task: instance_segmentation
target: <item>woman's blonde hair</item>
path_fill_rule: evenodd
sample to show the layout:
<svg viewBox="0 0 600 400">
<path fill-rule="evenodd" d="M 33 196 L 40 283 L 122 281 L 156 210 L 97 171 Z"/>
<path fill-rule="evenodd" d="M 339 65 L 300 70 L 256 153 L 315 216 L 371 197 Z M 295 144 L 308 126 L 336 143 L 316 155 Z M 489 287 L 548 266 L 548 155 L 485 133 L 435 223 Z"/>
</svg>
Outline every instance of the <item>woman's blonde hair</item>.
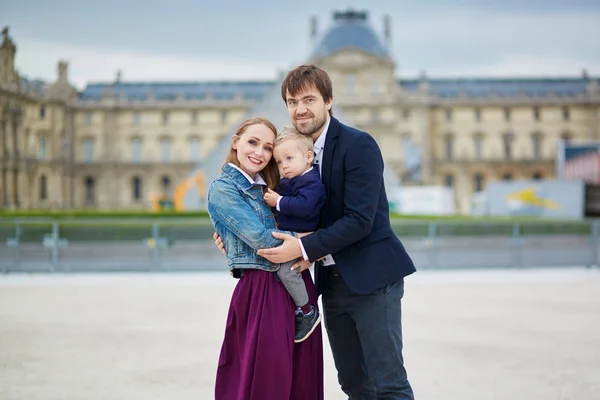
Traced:
<svg viewBox="0 0 600 400">
<path fill-rule="evenodd" d="M 275 137 L 277 137 L 277 131 L 275 126 L 267 119 L 259 117 L 253 117 L 242 122 L 237 129 L 234 135 L 238 141 L 248 127 L 253 125 L 262 124 L 272 131 Z M 279 180 L 279 172 L 274 157 L 271 157 L 267 165 L 260 173 L 267 184 L 268 187 L 274 190 Z M 240 165 L 236 151 L 233 147 L 233 139 L 231 145 L 231 146 L 225 160 L 224 164 L 231 163 L 239 167 Z"/>
</svg>

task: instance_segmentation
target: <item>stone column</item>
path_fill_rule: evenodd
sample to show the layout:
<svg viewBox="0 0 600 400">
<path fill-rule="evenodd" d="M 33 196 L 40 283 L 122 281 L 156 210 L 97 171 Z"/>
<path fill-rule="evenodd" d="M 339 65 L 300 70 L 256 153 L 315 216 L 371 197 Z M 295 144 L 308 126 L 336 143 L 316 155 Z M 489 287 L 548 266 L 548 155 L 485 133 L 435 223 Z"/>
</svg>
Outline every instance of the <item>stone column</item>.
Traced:
<svg viewBox="0 0 600 400">
<path fill-rule="evenodd" d="M 21 154 L 21 149 L 19 145 L 19 138 L 20 134 L 19 129 L 20 128 L 18 119 L 16 117 L 13 121 L 13 127 L 12 131 L 13 137 L 13 146 L 14 162 L 13 167 L 13 203 L 15 208 L 20 208 L 20 200 L 19 191 L 20 187 L 19 183 L 19 170 L 21 163 L 20 163 L 22 155 Z"/>
</svg>

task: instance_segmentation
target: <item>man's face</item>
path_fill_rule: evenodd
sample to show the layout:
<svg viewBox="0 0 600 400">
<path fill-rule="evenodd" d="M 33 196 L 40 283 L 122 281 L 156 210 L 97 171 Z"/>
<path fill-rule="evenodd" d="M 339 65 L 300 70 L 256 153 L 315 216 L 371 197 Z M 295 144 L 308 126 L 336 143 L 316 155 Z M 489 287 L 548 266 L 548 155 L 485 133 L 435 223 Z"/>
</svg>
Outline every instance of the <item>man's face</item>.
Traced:
<svg viewBox="0 0 600 400">
<path fill-rule="evenodd" d="M 307 89 L 292 95 L 288 91 L 286 94 L 286 103 L 289 115 L 293 125 L 297 131 L 303 134 L 313 136 L 313 140 L 316 138 L 327 121 L 328 113 L 332 106 L 331 100 L 326 103 L 316 86 L 312 85 Z"/>
</svg>

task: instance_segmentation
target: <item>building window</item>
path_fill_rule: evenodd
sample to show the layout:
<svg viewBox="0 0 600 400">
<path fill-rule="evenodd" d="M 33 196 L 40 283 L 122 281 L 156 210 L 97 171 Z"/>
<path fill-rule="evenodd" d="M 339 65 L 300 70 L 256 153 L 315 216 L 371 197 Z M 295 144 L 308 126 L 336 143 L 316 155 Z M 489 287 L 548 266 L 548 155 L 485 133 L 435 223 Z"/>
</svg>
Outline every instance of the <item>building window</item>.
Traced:
<svg viewBox="0 0 600 400">
<path fill-rule="evenodd" d="M 568 132 L 565 132 L 561 134 L 561 139 L 565 144 L 569 144 L 572 140 L 573 138 L 572 134 Z"/>
<path fill-rule="evenodd" d="M 483 145 L 483 135 L 481 134 L 476 134 L 474 137 L 474 159 L 476 160 L 480 160 L 482 159 Z"/>
<path fill-rule="evenodd" d="M 40 119 L 45 119 L 46 114 L 46 110 L 45 106 L 41 106 L 39 112 Z"/>
<path fill-rule="evenodd" d="M 84 140 L 84 162 L 89 163 L 93 161 L 94 151 L 94 140 L 89 138 Z"/>
<path fill-rule="evenodd" d="M 168 138 L 165 138 L 161 139 L 161 161 L 164 162 L 170 162 L 171 142 L 172 141 Z"/>
<path fill-rule="evenodd" d="M 85 116 L 86 121 L 86 125 L 92 125 L 93 117 L 93 113 L 88 111 L 87 113 L 86 111 L 86 118 Z"/>
<path fill-rule="evenodd" d="M 200 160 L 200 139 L 198 138 L 192 138 L 190 141 L 190 160 L 193 162 L 199 162 Z"/>
<path fill-rule="evenodd" d="M 46 160 L 47 158 L 47 143 L 46 138 L 45 136 L 41 136 L 40 138 L 39 136 L 39 158 L 42 160 Z"/>
<path fill-rule="evenodd" d="M 535 121 L 540 121 L 541 115 L 539 107 L 538 108 L 537 106 L 533 108 L 533 117 Z"/>
<path fill-rule="evenodd" d="M 161 186 L 163 194 L 169 194 L 171 190 L 171 182 L 169 177 L 167 176 L 163 176 L 161 179 Z"/>
<path fill-rule="evenodd" d="M 452 188 L 453 186 L 454 176 L 450 174 L 449 174 L 445 176 L 445 186 L 449 188 Z"/>
<path fill-rule="evenodd" d="M 483 189 L 483 175 L 478 173 L 474 175 L 474 191 L 477 192 L 481 192 Z"/>
<path fill-rule="evenodd" d="M 89 176 L 85 178 L 85 203 L 89 205 L 89 204 L 93 204 L 95 200 L 95 183 L 93 178 Z"/>
<path fill-rule="evenodd" d="M 503 143 L 504 155 L 505 159 L 511 159 L 512 157 L 512 147 L 514 136 L 513 132 L 509 132 L 503 135 Z"/>
<path fill-rule="evenodd" d="M 478 122 L 482 121 L 481 120 L 481 109 L 477 108 L 476 108 L 474 112 L 475 114 L 475 120 Z"/>
<path fill-rule="evenodd" d="M 452 122 L 452 110 L 450 109 L 446 109 L 445 111 L 446 121 L 450 122 L 451 120 Z"/>
<path fill-rule="evenodd" d="M 39 192 L 39 196 L 40 200 L 47 200 L 47 179 L 46 175 L 41 175 L 40 178 L 40 182 L 39 180 L 40 185 Z"/>
<path fill-rule="evenodd" d="M 444 138 L 445 144 L 445 154 L 446 160 L 452 160 L 453 156 L 453 137 L 451 134 L 447 134 Z"/>
<path fill-rule="evenodd" d="M 538 180 L 543 180 L 543 174 L 541 172 L 537 172 L 533 174 L 533 180 L 540 181 Z"/>
<path fill-rule="evenodd" d="M 349 94 L 355 94 L 356 86 L 356 76 L 353 74 L 347 74 L 346 77 L 346 93 Z"/>
<path fill-rule="evenodd" d="M 169 121 L 169 114 L 166 110 L 162 115 L 162 124 L 164 125 L 168 125 Z"/>
<path fill-rule="evenodd" d="M 511 173 L 506 173 L 504 174 L 502 179 L 505 181 L 512 181 L 513 179 L 513 177 Z"/>
<path fill-rule="evenodd" d="M 568 107 L 564 107 L 562 111 L 563 115 L 563 120 L 565 121 L 569 121 L 570 119 L 570 109 Z"/>
<path fill-rule="evenodd" d="M 409 108 L 405 108 L 404 110 L 403 108 L 403 119 L 406 120 L 410 119 L 411 112 Z"/>
<path fill-rule="evenodd" d="M 534 133 L 532 136 L 532 142 L 533 158 L 538 161 L 541 157 L 541 143 L 542 137 L 540 133 Z"/>
<path fill-rule="evenodd" d="M 142 196 L 142 182 L 140 178 L 136 176 L 137 177 L 133 177 L 132 182 L 132 196 L 133 200 L 137 201 L 141 200 Z"/>
<path fill-rule="evenodd" d="M 132 146 L 132 161 L 135 163 L 140 163 L 142 158 L 142 153 L 141 155 L 142 149 L 142 140 L 138 138 L 136 138 L 131 141 Z"/>
<path fill-rule="evenodd" d="M 133 111 L 132 117 L 132 121 L 134 125 L 139 125 L 141 121 L 141 119 L 140 112 L 136 112 L 138 111 L 134 112 Z"/>
<path fill-rule="evenodd" d="M 507 107 L 505 107 L 504 110 L 504 117 L 507 122 L 511 120 L 511 109 Z"/>
<path fill-rule="evenodd" d="M 191 124 L 196 125 L 198 121 L 198 113 L 197 111 L 193 111 L 191 114 Z"/>
</svg>

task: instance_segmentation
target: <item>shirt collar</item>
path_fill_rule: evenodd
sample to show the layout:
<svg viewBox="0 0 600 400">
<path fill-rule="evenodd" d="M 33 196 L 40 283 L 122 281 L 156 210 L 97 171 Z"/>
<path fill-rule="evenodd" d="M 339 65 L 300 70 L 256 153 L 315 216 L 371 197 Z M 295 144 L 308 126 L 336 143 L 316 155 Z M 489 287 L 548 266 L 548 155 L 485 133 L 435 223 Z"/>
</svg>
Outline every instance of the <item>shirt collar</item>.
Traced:
<svg viewBox="0 0 600 400">
<path fill-rule="evenodd" d="M 306 174 L 312 170 L 313 169 L 312 165 L 310 168 L 303 172 L 300 176 L 302 176 Z"/>
<path fill-rule="evenodd" d="M 322 132 L 314 143 L 314 151 L 315 155 L 317 155 L 323 150 L 327 133 L 330 123 L 331 119 L 328 115 L 328 119 Z"/>
<path fill-rule="evenodd" d="M 265 186 L 267 185 L 260 173 L 256 173 L 256 180 L 254 180 L 244 171 L 239 167 L 233 163 L 229 163 L 227 164 L 236 169 L 241 173 L 242 173 L 245 178 L 252 184 L 264 185 Z"/>
</svg>

